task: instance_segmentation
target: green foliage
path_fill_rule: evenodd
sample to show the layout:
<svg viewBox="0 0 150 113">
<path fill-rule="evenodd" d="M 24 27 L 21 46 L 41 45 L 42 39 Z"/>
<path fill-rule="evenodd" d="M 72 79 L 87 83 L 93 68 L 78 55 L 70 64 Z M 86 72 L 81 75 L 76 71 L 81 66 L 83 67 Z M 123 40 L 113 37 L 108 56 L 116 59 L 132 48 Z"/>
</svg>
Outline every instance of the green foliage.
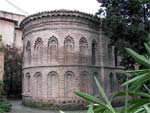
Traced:
<svg viewBox="0 0 150 113">
<path fill-rule="evenodd" d="M 126 49 L 128 53 L 128 54 L 132 56 L 133 59 L 134 57 L 135 61 L 136 61 L 140 64 L 145 66 L 149 68 L 150 67 L 150 63 L 149 59 L 145 58 L 146 57 L 138 54 L 134 51 L 130 49 L 126 48 Z M 140 60 L 141 59 L 143 60 Z"/>
<path fill-rule="evenodd" d="M 5 113 L 10 111 L 11 107 L 11 106 L 7 100 L 5 99 L 1 99 L 0 102 L 0 113 Z"/>
<path fill-rule="evenodd" d="M 88 113 L 107 113 L 105 112 L 112 113 L 150 113 L 150 88 L 148 87 L 150 83 L 150 43 L 148 44 L 144 44 L 146 49 L 147 53 L 146 57 L 142 55 L 140 55 L 134 51 L 128 48 L 126 50 L 129 55 L 137 62 L 142 65 L 146 67 L 148 69 L 135 70 L 131 71 L 127 71 L 127 80 L 122 86 L 125 86 L 125 92 L 118 92 L 114 95 L 112 96 L 111 100 L 108 100 L 108 99 L 97 79 L 95 77 L 95 81 L 99 92 L 100 98 L 97 98 L 89 95 L 85 93 L 80 92 L 76 92 L 76 94 L 84 99 L 92 103 L 89 106 Z M 121 110 L 117 111 L 112 107 L 111 102 L 114 98 L 118 97 L 120 96 L 124 96 L 125 98 L 125 105 Z M 145 88 L 146 91 L 144 93 L 141 89 L 141 88 Z M 128 77 L 129 78 L 131 79 L 128 80 Z M 130 100 L 129 98 L 130 95 Z"/>
<path fill-rule="evenodd" d="M 128 76 L 132 78 L 131 79 L 127 81 L 123 84 L 123 86 L 127 86 L 128 84 L 128 90 L 125 92 L 120 92 L 114 95 L 114 97 L 119 96 L 124 96 L 127 91 L 128 93 L 131 97 L 135 97 L 130 100 L 129 100 L 128 104 L 129 104 L 127 109 L 128 113 L 133 113 L 131 112 L 139 113 L 146 112 L 144 113 L 149 113 L 148 111 L 150 108 L 150 90 L 148 86 L 150 82 L 150 57 L 146 57 L 142 55 L 140 55 L 131 49 L 127 48 L 126 49 L 127 53 L 138 63 L 142 65 L 148 69 L 135 70 L 131 71 L 127 71 L 127 74 L 128 72 L 130 76 Z M 149 56 L 150 50 L 149 44 L 144 44 L 147 52 L 147 55 L 145 56 Z M 140 89 L 143 88 L 145 88 L 146 92 L 144 92 Z"/>
<path fill-rule="evenodd" d="M 10 111 L 11 109 L 11 105 L 7 100 L 5 97 L 1 96 L 0 97 L 0 113 L 5 113 Z"/>
<path fill-rule="evenodd" d="M 2 94 L 3 90 L 3 82 L 4 81 L 0 80 L 0 96 Z"/>
<path fill-rule="evenodd" d="M 4 49 L 4 54 L 5 58 L 4 63 L 4 71 L 5 69 L 4 78 L 4 92 L 6 92 L 7 96 L 13 95 L 17 96 L 21 96 L 21 90 L 22 86 L 21 88 L 22 82 L 21 84 L 22 74 L 22 55 L 18 53 L 18 52 L 17 48 L 12 47 L 8 46 L 5 46 Z"/>
<path fill-rule="evenodd" d="M 89 94 L 81 92 L 75 92 L 75 94 L 83 98 L 84 99 L 89 101 L 90 102 L 92 103 L 89 105 L 88 113 L 102 113 L 106 111 L 110 111 L 111 113 L 115 113 L 115 111 L 112 106 L 105 93 L 98 81 L 96 77 L 94 77 L 96 84 L 96 85 L 98 89 L 99 95 L 102 99 L 97 98 L 93 96 L 90 96 Z M 94 111 L 93 109 L 94 107 Z"/>
<path fill-rule="evenodd" d="M 131 102 L 131 104 L 128 110 L 130 111 L 128 112 L 137 112 L 135 113 L 142 112 L 150 113 L 148 112 L 150 108 L 150 90 L 146 83 L 148 83 L 149 86 L 150 80 L 150 57 L 147 57 L 140 55 L 128 48 L 127 50 L 126 48 L 127 53 L 133 58 L 134 58 L 135 61 L 144 66 L 148 68 L 149 69 L 145 69 L 133 71 L 129 71 L 127 72 L 134 76 L 133 78 L 123 84 L 123 86 L 128 85 L 129 85 L 129 86 L 128 92 L 132 92 L 136 93 L 133 95 L 138 97 L 138 99 L 133 99 Z M 150 50 L 149 43 L 144 45 L 146 46 L 145 47 L 147 52 L 147 56 L 149 56 L 150 51 L 148 50 Z M 142 86 L 143 87 L 145 87 L 146 91 L 147 89 L 146 93 L 141 91 Z"/>
<path fill-rule="evenodd" d="M 150 32 L 150 1 L 148 0 L 101 0 L 103 1 L 102 5 L 106 7 L 106 18 L 104 18 L 102 24 L 103 22 L 102 28 L 105 35 L 111 39 L 111 44 L 115 46 L 119 49 L 119 54 L 123 57 L 123 61 L 122 64 L 127 68 L 131 68 L 135 62 L 127 55 L 124 49 L 125 47 L 127 48 L 131 48 L 141 54 L 145 54 L 146 51 L 145 50 L 143 46 L 143 43 L 148 41 L 148 39 L 147 37 Z"/>
</svg>

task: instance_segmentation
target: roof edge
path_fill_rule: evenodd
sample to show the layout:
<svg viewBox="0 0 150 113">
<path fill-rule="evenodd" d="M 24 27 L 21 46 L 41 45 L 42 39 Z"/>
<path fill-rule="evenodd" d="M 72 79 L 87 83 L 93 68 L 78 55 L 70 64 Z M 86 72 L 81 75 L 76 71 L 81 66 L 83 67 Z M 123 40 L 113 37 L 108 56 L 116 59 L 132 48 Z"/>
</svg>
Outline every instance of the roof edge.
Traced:
<svg viewBox="0 0 150 113">
<path fill-rule="evenodd" d="M 37 20 L 37 19 L 46 17 L 59 16 L 75 16 L 83 18 L 87 18 L 92 21 L 97 21 L 98 22 L 100 18 L 99 17 L 92 14 L 87 13 L 76 10 L 72 10 L 60 9 L 61 10 L 57 10 L 45 11 L 36 13 L 29 16 L 24 19 L 23 20 L 20 25 L 21 28 L 27 23 L 33 20 Z"/>
<path fill-rule="evenodd" d="M 10 12 L 6 11 L 0 10 L 1 13 L 5 13 L 15 15 L 19 16 L 23 16 L 26 17 L 28 15 L 25 15 L 17 13 Z"/>
</svg>

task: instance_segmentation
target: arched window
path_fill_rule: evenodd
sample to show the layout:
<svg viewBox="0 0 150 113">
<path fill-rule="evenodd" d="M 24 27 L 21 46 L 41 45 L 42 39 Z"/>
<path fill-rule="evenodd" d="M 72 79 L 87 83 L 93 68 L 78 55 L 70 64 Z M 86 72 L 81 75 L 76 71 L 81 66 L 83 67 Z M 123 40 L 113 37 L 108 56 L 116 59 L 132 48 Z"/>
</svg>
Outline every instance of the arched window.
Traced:
<svg viewBox="0 0 150 113">
<path fill-rule="evenodd" d="M 95 76 L 99 81 L 98 74 L 96 71 L 93 75 L 93 93 L 94 97 L 96 95 L 98 95 L 98 91 L 94 77 Z"/>
<path fill-rule="evenodd" d="M 109 43 L 107 47 L 108 51 L 108 61 L 109 65 L 111 65 L 113 60 L 112 57 L 113 59 L 113 49 L 111 45 Z"/>
<path fill-rule="evenodd" d="M 26 53 L 25 46 L 27 45 L 23 44 L 23 67 L 25 65 L 26 59 Z"/>
<path fill-rule="evenodd" d="M 66 97 L 72 97 L 74 95 L 74 91 L 73 87 L 74 89 L 73 83 L 74 85 L 74 73 L 69 71 L 70 72 L 66 72 L 64 76 L 65 83 L 64 86 L 65 90 L 64 95 Z"/>
<path fill-rule="evenodd" d="M 116 86 L 118 91 L 122 90 L 121 89 L 121 84 L 123 84 L 123 80 L 125 80 L 124 76 L 125 78 L 126 76 L 122 73 L 120 73 L 116 72 L 116 80 L 117 84 L 116 82 L 117 86 Z"/>
<path fill-rule="evenodd" d="M 28 72 L 26 75 L 26 91 L 29 92 L 30 92 L 30 86 L 31 88 L 30 84 L 31 86 L 30 74 Z"/>
<path fill-rule="evenodd" d="M 83 71 L 80 75 L 80 91 L 83 92 L 90 93 L 90 84 L 91 86 L 90 81 L 89 74 L 88 73 L 84 71 L 84 73 Z"/>
<path fill-rule="evenodd" d="M 80 51 L 79 49 L 80 55 L 80 63 L 87 63 L 88 57 L 88 43 L 86 39 L 87 38 L 82 37 L 79 41 L 79 47 Z"/>
<path fill-rule="evenodd" d="M 109 77 L 110 81 L 110 93 L 114 91 L 114 84 L 115 80 L 114 82 L 114 77 L 113 73 L 110 73 Z"/>
<path fill-rule="evenodd" d="M 115 47 L 114 50 L 114 56 L 115 66 L 118 66 L 118 48 Z"/>
<path fill-rule="evenodd" d="M 41 63 L 42 62 L 43 54 L 43 42 L 41 38 L 37 38 L 37 41 L 36 39 L 34 47 L 35 55 L 35 62 Z"/>
<path fill-rule="evenodd" d="M 74 54 L 73 56 L 74 48 L 74 41 L 72 37 L 68 36 L 67 36 L 64 41 L 64 50 L 65 56 L 64 54 L 65 58 L 65 62 L 69 62 L 73 61 L 73 58 Z"/>
<path fill-rule="evenodd" d="M 58 74 L 55 72 L 50 72 L 48 75 L 48 79 L 47 80 L 48 86 L 47 84 L 48 88 L 47 86 L 48 90 L 48 97 L 58 97 Z"/>
<path fill-rule="evenodd" d="M 31 45 L 29 40 L 26 45 L 26 61 L 27 63 L 31 64 Z"/>
<path fill-rule="evenodd" d="M 95 40 L 93 40 L 92 45 L 92 65 L 95 65 L 96 63 L 96 54 L 97 50 L 96 52 L 97 46 L 97 44 Z"/>
<path fill-rule="evenodd" d="M 48 54 L 47 52 L 48 58 L 48 62 L 57 61 L 58 57 L 58 41 L 56 37 L 54 36 L 53 36 L 49 39 L 48 44 Z"/>
<path fill-rule="evenodd" d="M 41 96 L 42 90 L 42 75 L 39 71 L 38 73 L 36 73 L 34 77 L 35 79 L 35 81 L 34 86 L 35 84 L 34 88 L 35 90 L 34 93 L 35 91 L 35 96 L 39 98 Z"/>
</svg>

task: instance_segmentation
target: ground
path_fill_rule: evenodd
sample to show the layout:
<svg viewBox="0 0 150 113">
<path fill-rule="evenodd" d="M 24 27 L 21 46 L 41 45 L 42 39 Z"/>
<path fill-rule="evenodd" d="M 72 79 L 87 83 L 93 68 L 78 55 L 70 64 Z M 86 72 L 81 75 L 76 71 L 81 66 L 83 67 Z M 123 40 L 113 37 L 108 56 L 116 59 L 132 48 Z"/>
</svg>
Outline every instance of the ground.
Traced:
<svg viewBox="0 0 150 113">
<path fill-rule="evenodd" d="M 12 103 L 12 108 L 11 112 L 8 113 L 61 113 L 59 111 L 45 110 L 44 110 L 33 108 L 23 106 L 21 100 L 10 100 L 11 105 Z M 65 111 L 65 113 L 86 113 L 83 111 Z"/>
</svg>

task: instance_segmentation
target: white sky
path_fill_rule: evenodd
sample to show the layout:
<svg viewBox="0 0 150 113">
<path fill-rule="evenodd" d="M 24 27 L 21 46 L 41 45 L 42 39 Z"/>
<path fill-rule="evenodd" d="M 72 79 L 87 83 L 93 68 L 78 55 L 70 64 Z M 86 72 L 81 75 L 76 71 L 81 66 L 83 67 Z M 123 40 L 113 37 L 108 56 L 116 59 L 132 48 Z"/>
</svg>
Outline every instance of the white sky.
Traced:
<svg viewBox="0 0 150 113">
<path fill-rule="evenodd" d="M 99 8 L 99 2 L 98 4 L 97 0 L 8 0 L 9 1 L 11 2 L 23 10 L 29 13 L 30 14 L 31 14 L 43 11 L 59 9 L 65 9 L 78 10 L 84 12 L 95 14 L 95 12 L 97 12 Z M 0 10 L 5 11 L 12 12 L 16 13 L 23 14 L 23 12 L 21 12 L 13 7 L 8 3 L 6 2 L 7 0 L 0 0 Z"/>
</svg>

